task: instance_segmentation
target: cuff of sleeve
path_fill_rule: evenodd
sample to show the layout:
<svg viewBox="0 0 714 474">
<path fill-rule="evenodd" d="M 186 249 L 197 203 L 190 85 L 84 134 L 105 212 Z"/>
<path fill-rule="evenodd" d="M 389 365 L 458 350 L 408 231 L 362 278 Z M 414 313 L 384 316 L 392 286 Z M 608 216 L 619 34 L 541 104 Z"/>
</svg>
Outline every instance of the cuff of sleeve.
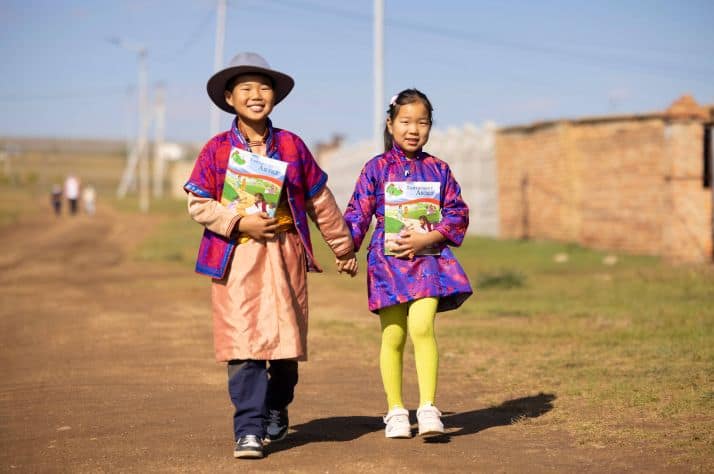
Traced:
<svg viewBox="0 0 714 474">
<path fill-rule="evenodd" d="M 351 248 L 343 250 L 338 250 L 334 252 L 336 257 L 338 258 L 354 253 L 355 251 L 353 247 L 349 247 Z"/>
<path fill-rule="evenodd" d="M 230 222 L 226 230 L 226 235 L 228 238 L 232 238 L 233 234 L 238 231 L 238 226 L 240 219 L 241 221 L 242 216 L 238 215 L 236 215 Z"/>
<path fill-rule="evenodd" d="M 197 196 L 205 198 L 212 198 L 211 193 L 190 181 L 184 184 L 183 189 L 187 192 L 189 192 Z"/>
<path fill-rule="evenodd" d="M 455 242 L 449 234 L 448 231 L 440 227 L 437 227 L 433 229 L 437 231 L 444 236 L 445 240 L 443 244 L 455 246 L 459 246 L 460 242 Z"/>
</svg>

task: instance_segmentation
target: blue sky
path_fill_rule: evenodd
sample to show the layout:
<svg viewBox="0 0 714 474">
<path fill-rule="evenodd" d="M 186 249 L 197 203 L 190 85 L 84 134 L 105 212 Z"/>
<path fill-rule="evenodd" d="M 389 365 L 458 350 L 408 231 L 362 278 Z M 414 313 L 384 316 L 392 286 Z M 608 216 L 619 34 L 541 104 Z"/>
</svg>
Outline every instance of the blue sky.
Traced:
<svg viewBox="0 0 714 474">
<path fill-rule="evenodd" d="M 699 103 L 714 104 L 714 2 L 710 0 L 529 1 L 453 0 L 385 0 L 385 100 L 403 88 L 416 87 L 426 92 L 434 104 L 436 125 L 441 128 L 491 120 L 501 125 L 514 125 L 544 119 L 642 112 L 664 109 L 682 93 L 692 93 Z M 149 49 L 149 83 L 165 82 L 167 90 L 166 135 L 171 140 L 205 142 L 209 134 L 209 106 L 204 84 L 213 71 L 216 0 L 137 1 L 3 0 L 0 4 L 0 54 L 3 76 L 0 86 L 0 135 L 124 138 L 135 134 L 137 55 L 110 43 L 106 38 L 119 37 Z M 255 51 L 266 57 L 273 67 L 292 75 L 297 82 L 294 91 L 272 114 L 275 125 L 295 131 L 312 144 L 339 132 L 354 142 L 372 136 L 372 0 L 228 0 L 225 62 L 241 50 Z M 221 112 L 222 129 L 227 127 L 231 117 Z"/>
</svg>

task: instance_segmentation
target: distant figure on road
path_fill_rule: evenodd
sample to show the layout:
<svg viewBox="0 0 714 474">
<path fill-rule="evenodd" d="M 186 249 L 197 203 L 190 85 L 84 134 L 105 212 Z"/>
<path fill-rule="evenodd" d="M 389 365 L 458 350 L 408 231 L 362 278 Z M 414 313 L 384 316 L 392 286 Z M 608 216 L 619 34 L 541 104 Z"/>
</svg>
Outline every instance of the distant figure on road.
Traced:
<svg viewBox="0 0 714 474">
<path fill-rule="evenodd" d="M 80 183 L 78 178 L 71 174 L 67 176 L 64 185 L 64 195 L 68 202 L 69 206 L 70 215 L 76 215 L 78 207 L 78 202 L 80 191 Z"/>
<path fill-rule="evenodd" d="M 61 216 L 62 198 L 63 193 L 61 185 L 55 183 L 52 187 L 51 192 L 51 201 L 54 212 L 56 216 Z"/>
<path fill-rule="evenodd" d="M 90 185 L 88 185 L 82 189 L 82 198 L 84 209 L 87 214 L 91 216 L 95 214 L 95 208 L 96 194 L 95 189 Z"/>
</svg>

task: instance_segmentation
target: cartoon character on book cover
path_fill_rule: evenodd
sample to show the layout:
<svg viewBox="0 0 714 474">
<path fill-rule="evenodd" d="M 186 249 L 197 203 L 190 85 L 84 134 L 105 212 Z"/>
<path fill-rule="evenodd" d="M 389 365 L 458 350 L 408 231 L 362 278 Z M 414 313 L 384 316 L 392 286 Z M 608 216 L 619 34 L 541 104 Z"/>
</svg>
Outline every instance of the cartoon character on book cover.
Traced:
<svg viewBox="0 0 714 474">
<path fill-rule="evenodd" d="M 242 215 L 247 215 L 264 212 L 273 217 L 279 201 L 287 167 L 287 163 L 233 147 L 230 155 L 221 202 L 225 206 Z"/>
<path fill-rule="evenodd" d="M 394 249 L 398 238 L 408 232 L 427 233 L 433 230 L 435 225 L 441 220 L 440 203 L 440 182 L 387 182 L 385 186 L 385 255 L 395 255 Z M 417 254 L 419 255 L 438 255 L 438 249 L 428 248 Z"/>
</svg>

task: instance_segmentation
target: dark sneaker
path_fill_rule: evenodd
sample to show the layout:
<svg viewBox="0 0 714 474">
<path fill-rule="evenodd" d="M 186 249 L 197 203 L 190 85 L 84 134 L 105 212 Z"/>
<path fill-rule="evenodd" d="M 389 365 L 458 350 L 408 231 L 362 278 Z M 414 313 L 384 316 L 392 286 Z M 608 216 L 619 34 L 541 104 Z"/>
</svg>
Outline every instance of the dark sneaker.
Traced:
<svg viewBox="0 0 714 474">
<path fill-rule="evenodd" d="M 289 425 L 288 413 L 287 409 L 277 410 L 269 409 L 267 418 L 266 431 L 264 442 L 266 444 L 283 440 L 286 436 L 288 431 Z"/>
<path fill-rule="evenodd" d="M 263 444 L 257 435 L 243 435 L 236 441 L 234 449 L 234 458 L 243 458 L 254 459 L 263 457 Z"/>
</svg>

